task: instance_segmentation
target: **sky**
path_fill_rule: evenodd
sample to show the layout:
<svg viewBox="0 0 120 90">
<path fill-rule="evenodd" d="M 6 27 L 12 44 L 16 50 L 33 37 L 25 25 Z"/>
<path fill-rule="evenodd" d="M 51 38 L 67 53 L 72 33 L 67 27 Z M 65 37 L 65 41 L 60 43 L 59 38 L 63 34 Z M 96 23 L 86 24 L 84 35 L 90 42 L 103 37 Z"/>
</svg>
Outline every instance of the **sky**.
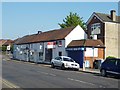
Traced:
<svg viewBox="0 0 120 90">
<path fill-rule="evenodd" d="M 116 2 L 2 2 L 2 31 L 2 39 L 11 39 L 13 40 L 19 37 L 21 37 L 30 34 L 34 34 L 38 32 L 39 31 L 45 32 L 46 31 L 57 29 L 61 28 L 60 27 L 58 24 L 58 23 L 62 23 L 64 18 L 71 12 L 76 13 L 81 17 L 83 17 L 84 22 L 87 22 L 88 18 L 89 19 L 93 12 L 98 12 L 103 13 L 110 14 L 110 10 L 116 10 L 116 11 L 118 15 L 118 3 Z M 1 3 L 0 5 L 1 7 Z"/>
</svg>

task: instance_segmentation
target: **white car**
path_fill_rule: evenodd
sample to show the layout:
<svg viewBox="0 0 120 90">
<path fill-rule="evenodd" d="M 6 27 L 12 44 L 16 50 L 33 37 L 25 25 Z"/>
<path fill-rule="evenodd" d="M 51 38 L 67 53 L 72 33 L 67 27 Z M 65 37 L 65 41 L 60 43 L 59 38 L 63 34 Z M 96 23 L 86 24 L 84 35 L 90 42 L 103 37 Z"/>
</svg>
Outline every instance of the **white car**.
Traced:
<svg viewBox="0 0 120 90">
<path fill-rule="evenodd" d="M 51 60 L 51 66 L 52 68 L 56 67 L 60 67 L 62 69 L 69 68 L 77 70 L 79 70 L 79 66 L 80 67 L 78 63 L 75 62 L 72 58 L 65 56 L 58 56 L 60 57 L 56 57 L 56 58 Z"/>
</svg>

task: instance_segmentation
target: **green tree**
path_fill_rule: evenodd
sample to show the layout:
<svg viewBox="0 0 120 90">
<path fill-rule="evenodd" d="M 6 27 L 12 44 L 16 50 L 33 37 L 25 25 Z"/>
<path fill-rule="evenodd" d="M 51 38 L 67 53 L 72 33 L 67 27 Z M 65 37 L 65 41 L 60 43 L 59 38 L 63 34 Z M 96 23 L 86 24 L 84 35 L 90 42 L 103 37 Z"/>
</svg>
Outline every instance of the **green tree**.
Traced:
<svg viewBox="0 0 120 90">
<path fill-rule="evenodd" d="M 86 29 L 86 26 L 83 20 L 82 19 L 84 18 L 80 18 L 80 16 L 76 13 L 69 12 L 71 13 L 64 19 L 63 18 L 63 23 L 62 24 L 58 23 L 61 28 L 67 28 L 67 27 L 80 25 L 83 29 Z"/>
</svg>

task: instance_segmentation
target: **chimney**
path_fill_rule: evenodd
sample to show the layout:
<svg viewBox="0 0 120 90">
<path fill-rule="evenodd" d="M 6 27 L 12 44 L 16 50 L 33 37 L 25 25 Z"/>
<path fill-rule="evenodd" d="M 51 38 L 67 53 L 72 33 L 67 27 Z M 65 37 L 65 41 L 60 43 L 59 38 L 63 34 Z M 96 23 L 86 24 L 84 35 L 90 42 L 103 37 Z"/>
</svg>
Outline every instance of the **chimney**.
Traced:
<svg viewBox="0 0 120 90">
<path fill-rule="evenodd" d="M 115 10 L 111 10 L 111 17 L 112 21 L 116 21 L 116 11 Z"/>
<path fill-rule="evenodd" d="M 43 31 L 38 31 L 38 34 L 41 34 L 42 32 Z"/>
</svg>

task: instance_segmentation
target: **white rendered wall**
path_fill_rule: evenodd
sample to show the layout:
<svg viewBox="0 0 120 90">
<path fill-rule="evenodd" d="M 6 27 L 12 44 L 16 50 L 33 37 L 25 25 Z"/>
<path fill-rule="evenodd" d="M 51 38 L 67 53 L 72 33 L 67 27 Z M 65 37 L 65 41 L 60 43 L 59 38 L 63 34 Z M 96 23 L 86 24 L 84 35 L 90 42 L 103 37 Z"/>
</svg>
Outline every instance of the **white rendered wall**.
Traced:
<svg viewBox="0 0 120 90">
<path fill-rule="evenodd" d="M 76 40 L 85 39 L 87 38 L 87 36 L 84 30 L 79 26 L 79 25 L 75 27 L 65 38 L 65 47 L 67 47 L 67 46 L 72 40 Z"/>
</svg>

